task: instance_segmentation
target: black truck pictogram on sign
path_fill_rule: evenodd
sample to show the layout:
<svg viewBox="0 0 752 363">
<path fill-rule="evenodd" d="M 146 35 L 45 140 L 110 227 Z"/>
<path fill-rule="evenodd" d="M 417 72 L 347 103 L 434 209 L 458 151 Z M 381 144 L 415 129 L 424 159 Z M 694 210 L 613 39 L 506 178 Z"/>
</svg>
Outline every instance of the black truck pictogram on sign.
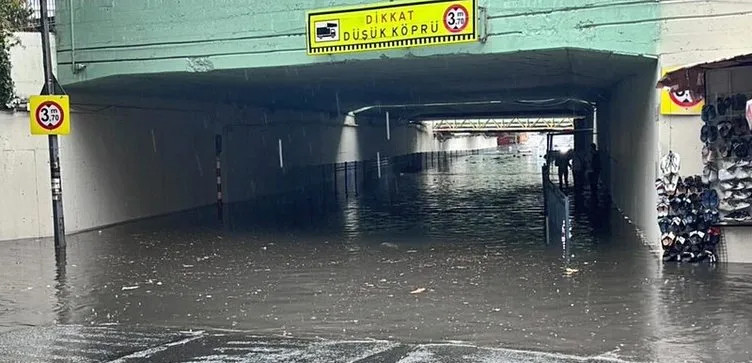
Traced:
<svg viewBox="0 0 752 363">
<path fill-rule="evenodd" d="M 339 20 L 334 20 L 330 21 L 317 22 L 315 23 L 316 33 L 316 38 L 317 42 L 324 42 L 335 41 L 339 40 Z"/>
</svg>

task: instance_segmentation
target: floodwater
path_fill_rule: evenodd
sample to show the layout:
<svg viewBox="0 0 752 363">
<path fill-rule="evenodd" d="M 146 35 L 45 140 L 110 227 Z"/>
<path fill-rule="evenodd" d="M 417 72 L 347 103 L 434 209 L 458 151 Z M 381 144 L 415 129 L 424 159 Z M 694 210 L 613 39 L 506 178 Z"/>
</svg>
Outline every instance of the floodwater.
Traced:
<svg viewBox="0 0 752 363">
<path fill-rule="evenodd" d="M 70 236 L 65 264 L 56 265 L 51 240 L 0 242 L 0 333 L 30 326 L 68 325 L 187 329 L 230 329 L 266 336 L 315 337 L 334 340 L 371 339 L 409 343 L 444 343 L 617 360 L 656 361 L 752 361 L 752 267 L 743 265 L 662 265 L 621 216 L 607 209 L 577 212 L 573 244 L 565 257 L 560 245 L 545 245 L 539 165 L 533 157 L 519 158 L 507 153 L 491 152 L 460 157 L 451 163 L 419 173 L 398 175 L 357 196 L 330 201 L 326 209 L 304 201 L 278 208 L 263 202 L 230 207 L 225 223 L 215 222 L 211 209 L 142 221 Z"/>
</svg>

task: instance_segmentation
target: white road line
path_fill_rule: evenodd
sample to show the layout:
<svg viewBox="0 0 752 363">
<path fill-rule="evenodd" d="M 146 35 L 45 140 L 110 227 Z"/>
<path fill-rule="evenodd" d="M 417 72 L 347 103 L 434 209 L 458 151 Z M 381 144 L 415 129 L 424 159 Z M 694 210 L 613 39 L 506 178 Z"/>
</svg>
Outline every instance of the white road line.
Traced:
<svg viewBox="0 0 752 363">
<path fill-rule="evenodd" d="M 168 343 L 130 354 L 111 361 L 109 363 L 125 363 L 128 359 L 141 358 L 148 358 L 155 354 L 166 350 L 174 346 L 183 345 L 195 340 L 199 339 L 204 336 L 200 334 L 190 337 L 181 340 Z"/>
</svg>

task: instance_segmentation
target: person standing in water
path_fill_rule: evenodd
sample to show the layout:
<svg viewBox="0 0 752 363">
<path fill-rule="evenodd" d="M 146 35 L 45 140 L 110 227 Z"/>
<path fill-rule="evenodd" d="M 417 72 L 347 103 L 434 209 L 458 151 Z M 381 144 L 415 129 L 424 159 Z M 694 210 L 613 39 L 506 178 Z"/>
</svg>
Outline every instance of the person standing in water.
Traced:
<svg viewBox="0 0 752 363">
<path fill-rule="evenodd" d="M 559 152 L 556 156 L 556 160 L 555 164 L 558 168 L 558 172 L 559 182 L 560 189 L 569 188 L 569 183 L 568 178 L 570 162 L 569 156 L 569 152 Z"/>
</svg>

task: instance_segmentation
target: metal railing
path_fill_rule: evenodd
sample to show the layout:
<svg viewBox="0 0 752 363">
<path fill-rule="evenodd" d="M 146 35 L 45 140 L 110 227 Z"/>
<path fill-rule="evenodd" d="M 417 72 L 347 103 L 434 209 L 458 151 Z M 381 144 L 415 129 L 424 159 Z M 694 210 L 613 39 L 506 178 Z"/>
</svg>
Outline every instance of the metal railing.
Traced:
<svg viewBox="0 0 752 363">
<path fill-rule="evenodd" d="M 571 232 L 570 203 L 569 197 L 560 190 L 550 179 L 549 167 L 547 164 L 542 167 L 545 218 L 546 228 L 546 239 L 548 244 L 561 244 L 562 248 L 562 256 L 568 261 L 570 254 L 569 255 Z"/>
<path fill-rule="evenodd" d="M 54 32 L 55 28 L 55 16 L 56 6 L 54 0 L 26 0 L 30 11 L 30 15 L 27 27 L 23 30 L 30 31 L 41 31 L 41 20 L 43 15 L 41 11 L 40 1 L 47 1 L 47 12 L 46 17 L 48 18 L 50 26 L 50 30 Z"/>
</svg>

